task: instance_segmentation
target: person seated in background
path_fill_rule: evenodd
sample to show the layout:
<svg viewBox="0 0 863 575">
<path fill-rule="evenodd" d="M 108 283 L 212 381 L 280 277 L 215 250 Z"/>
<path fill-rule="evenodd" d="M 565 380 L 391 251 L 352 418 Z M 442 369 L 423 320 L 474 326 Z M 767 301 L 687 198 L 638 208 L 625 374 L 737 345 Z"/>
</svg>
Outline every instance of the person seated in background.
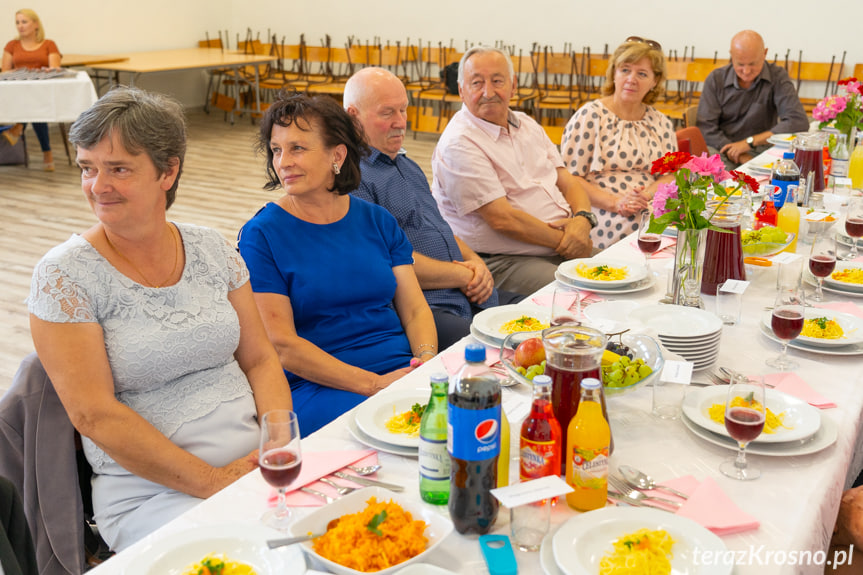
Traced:
<svg viewBox="0 0 863 575">
<path fill-rule="evenodd" d="M 806 114 L 791 80 L 783 67 L 765 61 L 767 49 L 761 36 L 752 30 L 743 30 L 733 37 L 730 50 L 730 63 L 711 72 L 704 83 L 698 104 L 697 123 L 712 154 L 720 153 L 728 170 L 748 161 L 770 147 L 767 141 L 773 134 L 806 131 L 809 126 Z"/>
<path fill-rule="evenodd" d="M 8 42 L 5 46 L 0 67 L 0 71 L 4 72 L 21 68 L 60 68 L 61 55 L 55 43 L 45 37 L 44 29 L 38 16 L 33 10 L 23 9 L 16 12 L 15 21 L 18 34 L 17 38 Z M 32 126 L 40 145 L 43 155 L 43 166 L 45 171 L 54 171 L 55 167 L 50 144 L 48 127 L 46 123 L 34 122 Z M 17 142 L 24 130 L 25 124 L 17 124 L 2 132 L 3 137 L 13 146 Z"/>
<path fill-rule="evenodd" d="M 31 331 L 36 351 L 73 425 L 81 433 L 85 455 L 93 470 L 92 491 L 94 514 L 100 533 L 113 550 L 120 551 L 257 467 L 260 417 L 269 410 L 291 408 L 290 389 L 257 310 L 244 263 L 229 243 L 214 229 L 166 221 L 166 211 L 174 202 L 186 151 L 186 129 L 181 104 L 162 95 L 119 86 L 102 97 L 72 125 L 68 139 L 76 146 L 83 193 L 99 222 L 49 251 L 35 267 L 28 300 Z"/>
<path fill-rule="evenodd" d="M 283 189 L 284 195 L 263 207 L 239 232 L 239 251 L 249 266 L 253 291 L 271 341 L 276 347 L 289 380 L 302 435 L 308 435 L 412 370 L 412 366 L 436 356 L 437 340 L 433 318 L 413 271 L 412 247 L 393 216 L 383 208 L 349 194 L 360 184 L 360 160 L 368 151 L 360 129 L 333 98 L 281 92 L 261 120 L 258 147 L 267 156 L 267 190 Z"/>
<path fill-rule="evenodd" d="M 473 47 L 463 55 L 459 65 L 459 94 L 464 105 L 448 123 L 434 151 L 432 159 L 433 178 L 432 191 L 443 216 L 456 234 L 484 259 L 499 289 L 529 295 L 554 280 L 554 272 L 562 261 L 591 255 L 590 229 L 597 224 L 586 191 L 565 168 L 559 152 L 538 123 L 526 114 L 508 109 L 509 101 L 517 86 L 511 58 L 497 48 Z"/>
<path fill-rule="evenodd" d="M 414 271 L 433 314 L 440 348 L 445 349 L 469 333 L 473 315 L 485 308 L 521 301 L 523 295 L 506 292 L 500 294 L 494 287 L 494 281 L 483 260 L 466 244 L 457 237 L 440 214 L 427 180 L 420 167 L 408 157 L 402 146 L 406 129 L 408 96 L 405 87 L 397 77 L 385 69 L 370 67 L 361 70 L 350 78 L 345 87 L 343 102 L 345 108 L 361 125 L 372 153 L 361 161 L 362 180 L 354 195 L 386 208 L 395 218 L 413 246 Z"/>
<path fill-rule="evenodd" d="M 637 215 L 648 207 L 659 182 L 674 179 L 670 174 L 658 180 L 650 173 L 652 162 L 677 149 L 675 132 L 670 120 L 650 105 L 664 92 L 666 68 L 661 46 L 657 42 L 631 36 L 616 49 L 610 60 L 602 90 L 603 98 L 588 102 L 575 113 L 566 125 L 560 148 L 565 165 L 587 192 L 599 225 L 590 232 L 593 245 L 599 249 L 604 249 L 636 230 L 638 226 Z"/>
</svg>

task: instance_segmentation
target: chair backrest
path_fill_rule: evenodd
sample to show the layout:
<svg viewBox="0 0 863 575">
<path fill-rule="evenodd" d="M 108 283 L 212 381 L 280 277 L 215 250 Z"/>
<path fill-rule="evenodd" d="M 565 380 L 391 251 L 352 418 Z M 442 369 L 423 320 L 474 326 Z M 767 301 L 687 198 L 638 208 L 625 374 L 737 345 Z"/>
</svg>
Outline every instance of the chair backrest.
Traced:
<svg viewBox="0 0 863 575">
<path fill-rule="evenodd" d="M 84 540 L 84 514 L 78 475 L 74 429 L 38 357 L 33 352 L 24 359 L 13 379 L 12 386 L 0 399 L 0 474 L 12 481 L 22 496 L 26 515 L 34 540 L 40 574 L 65 575 L 78 575 L 83 572 L 85 563 Z"/>
<path fill-rule="evenodd" d="M 707 145 L 701 132 L 696 126 L 691 126 L 676 131 L 676 135 L 678 144 L 678 149 L 681 149 L 681 143 L 685 141 L 689 141 L 689 152 L 695 156 L 699 156 L 703 153 L 708 152 Z"/>
</svg>

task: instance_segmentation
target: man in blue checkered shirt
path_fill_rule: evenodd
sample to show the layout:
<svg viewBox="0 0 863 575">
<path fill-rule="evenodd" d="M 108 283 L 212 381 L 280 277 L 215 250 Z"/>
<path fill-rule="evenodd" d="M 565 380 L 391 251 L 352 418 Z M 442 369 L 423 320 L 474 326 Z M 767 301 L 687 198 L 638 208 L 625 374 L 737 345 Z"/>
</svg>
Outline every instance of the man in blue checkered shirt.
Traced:
<svg viewBox="0 0 863 575">
<path fill-rule="evenodd" d="M 497 294 L 492 276 L 482 259 L 454 234 L 441 215 L 432 194 L 426 177 L 418 165 L 406 156 L 402 147 L 406 130 L 408 97 L 404 86 L 396 76 L 381 68 L 364 68 L 349 79 L 344 91 L 344 105 L 349 114 L 357 118 L 363 128 L 373 153 L 362 161 L 362 182 L 354 195 L 384 207 L 395 217 L 414 248 L 414 265 L 416 274 L 435 319 L 441 350 L 468 334 L 473 314 L 485 308 L 518 301 L 524 296 L 510 293 Z"/>
</svg>

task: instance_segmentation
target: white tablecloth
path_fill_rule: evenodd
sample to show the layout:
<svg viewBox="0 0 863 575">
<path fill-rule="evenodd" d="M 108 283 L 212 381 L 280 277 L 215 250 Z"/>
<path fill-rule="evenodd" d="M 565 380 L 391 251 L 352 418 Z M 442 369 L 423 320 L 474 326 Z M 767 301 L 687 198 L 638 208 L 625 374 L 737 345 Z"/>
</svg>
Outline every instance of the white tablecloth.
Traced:
<svg viewBox="0 0 863 575">
<path fill-rule="evenodd" d="M 764 473 L 760 479 L 745 483 L 725 477 L 718 470 L 719 464 L 735 452 L 705 442 L 687 431 L 682 422 L 660 420 L 650 415 L 651 389 L 647 387 L 608 400 L 608 409 L 615 440 L 615 451 L 611 459 L 611 470 L 624 463 L 645 471 L 660 481 L 692 473 L 697 479 L 713 478 L 735 503 L 759 520 L 761 528 L 721 538 L 728 548 L 738 552 L 735 574 L 822 574 L 824 565 L 790 565 L 788 552 L 826 551 L 843 489 L 849 485 L 861 467 L 856 458 L 863 401 L 863 363 L 860 356 L 837 357 L 790 350 L 790 354 L 802 364 L 795 372 L 839 406 L 822 412 L 839 426 L 838 442 L 813 455 L 788 457 L 748 456 Z M 171 534 L 205 525 L 254 523 L 265 510 L 269 489 L 257 470 L 96 569 L 92 574 L 115 573 L 137 560 L 146 560 L 171 543 Z M 759 324 L 765 306 L 773 304 L 776 268 L 749 268 L 751 285 L 744 295 L 742 324 L 723 328 L 719 364 L 753 374 L 771 373 L 764 361 L 779 352 L 779 345 L 760 333 Z M 462 574 L 487 574 L 476 537 L 451 534 L 430 562 Z M 350 434 L 347 423 L 354 412 L 349 412 L 302 442 L 305 452 L 363 448 Z M 407 495 L 419 501 L 417 459 L 381 453 L 379 479 L 405 485 Z M 504 403 L 513 428 L 511 480 L 517 477 L 518 431 L 530 397 L 524 385 L 504 389 Z M 392 385 L 391 390 L 428 389 L 429 375 L 444 368 L 438 357 Z M 665 291 L 664 266 L 668 259 L 654 259 L 652 266 L 660 278 L 651 290 L 616 297 L 647 305 L 655 304 Z M 543 574 L 538 553 L 516 552 L 520 575 Z M 626 238 L 608 250 L 608 255 L 640 261 L 641 256 Z M 557 525 L 575 515 L 565 504 L 557 505 L 551 519 Z M 509 534 L 509 514 L 502 509 L 492 532 Z M 310 508 L 294 508 L 296 516 L 305 516 Z M 713 297 L 705 296 L 707 310 L 712 309 Z M 839 301 L 835 294 L 826 294 L 827 301 Z M 469 337 L 452 347 L 462 349 Z M 445 505 L 436 511 L 447 515 Z M 801 243 L 801 253 L 809 247 Z M 696 373 L 696 381 L 706 376 Z M 295 547 L 283 552 L 296 553 Z"/>
<path fill-rule="evenodd" d="M 80 70 L 75 77 L 40 80 L 6 81 L 0 82 L 0 124 L 8 124 L 26 122 L 58 122 L 69 123 L 73 122 L 98 99 L 95 89 L 90 78 L 86 72 Z"/>
</svg>

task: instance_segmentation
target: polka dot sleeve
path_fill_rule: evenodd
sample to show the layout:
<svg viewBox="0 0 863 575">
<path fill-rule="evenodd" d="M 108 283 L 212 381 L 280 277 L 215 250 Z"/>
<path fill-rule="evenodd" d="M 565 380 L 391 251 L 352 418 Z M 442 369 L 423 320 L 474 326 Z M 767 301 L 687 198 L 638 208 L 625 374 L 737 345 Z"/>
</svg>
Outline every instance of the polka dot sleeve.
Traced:
<svg viewBox="0 0 863 575">
<path fill-rule="evenodd" d="M 589 173 L 597 150 L 596 142 L 598 135 L 598 115 L 588 103 L 574 113 L 565 128 L 561 144 L 561 153 L 566 169 L 574 175 L 584 177 Z"/>
</svg>

